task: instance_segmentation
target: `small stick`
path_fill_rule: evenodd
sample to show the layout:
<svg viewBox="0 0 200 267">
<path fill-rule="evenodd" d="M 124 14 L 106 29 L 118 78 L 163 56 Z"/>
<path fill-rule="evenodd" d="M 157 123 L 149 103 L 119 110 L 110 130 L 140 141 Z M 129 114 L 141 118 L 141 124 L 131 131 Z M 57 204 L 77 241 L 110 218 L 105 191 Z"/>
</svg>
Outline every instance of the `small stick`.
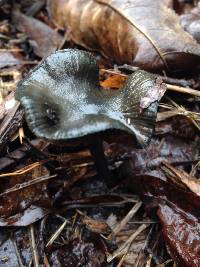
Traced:
<svg viewBox="0 0 200 267">
<path fill-rule="evenodd" d="M 58 176 L 56 174 L 54 175 L 49 176 L 49 175 L 38 177 L 34 179 L 20 184 L 16 184 L 16 185 L 1 193 L 0 192 L 0 197 L 1 197 L 9 193 L 19 191 L 17 190 L 21 190 L 27 187 L 29 187 L 35 184 L 43 182 L 56 177 Z"/>
<path fill-rule="evenodd" d="M 189 94 L 191 95 L 200 97 L 200 91 L 192 89 L 193 88 L 185 87 L 187 88 L 175 85 L 167 84 L 166 84 L 167 85 L 167 89 L 169 90 L 178 92 L 183 93 Z"/>
<path fill-rule="evenodd" d="M 142 204 L 142 202 L 138 201 L 128 213 L 122 220 L 113 230 L 113 232 L 109 235 L 108 239 L 110 239 L 117 235 L 120 230 L 125 227 L 125 226 L 131 219 L 136 213 L 138 211 Z"/>
<path fill-rule="evenodd" d="M 107 261 L 108 263 L 110 262 L 117 257 L 118 257 L 122 255 L 127 254 L 128 250 L 129 252 L 130 247 L 132 244 L 132 243 L 137 236 L 148 227 L 149 227 L 149 224 L 142 224 L 137 230 L 133 232 L 131 236 L 127 239 L 125 243 L 115 251 L 112 253 L 114 254 L 112 254 L 107 257 Z"/>
<path fill-rule="evenodd" d="M 30 232 L 31 244 L 33 255 L 34 266 L 36 267 L 40 267 L 39 260 L 38 252 L 37 250 L 34 231 L 34 227 L 32 224 L 30 227 Z"/>
<path fill-rule="evenodd" d="M 67 222 L 66 218 L 63 223 L 56 231 L 51 237 L 47 243 L 46 246 L 47 247 L 53 244 L 54 241 L 56 240 L 63 230 L 67 223 Z"/>
<path fill-rule="evenodd" d="M 16 255 L 18 259 L 19 265 L 21 267 L 25 267 L 22 262 L 22 259 L 21 259 L 19 251 L 15 240 L 13 240 L 13 244 L 15 249 Z"/>
</svg>

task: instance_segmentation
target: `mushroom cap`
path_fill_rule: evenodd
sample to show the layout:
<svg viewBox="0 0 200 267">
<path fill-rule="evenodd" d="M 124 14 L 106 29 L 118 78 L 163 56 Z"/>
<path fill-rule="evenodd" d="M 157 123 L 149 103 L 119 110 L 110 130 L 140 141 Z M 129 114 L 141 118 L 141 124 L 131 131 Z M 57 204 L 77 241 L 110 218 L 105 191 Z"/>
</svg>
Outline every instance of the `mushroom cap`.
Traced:
<svg viewBox="0 0 200 267">
<path fill-rule="evenodd" d="M 64 141 L 78 138 L 112 129 L 123 131 L 133 136 L 139 145 L 143 147 L 148 144 L 152 135 L 154 128 L 157 111 L 158 102 L 151 103 L 148 108 L 141 112 L 140 103 L 142 98 L 146 95 L 149 90 L 155 86 L 155 76 L 144 71 L 137 71 L 129 77 L 124 87 L 118 90 L 107 90 L 100 88 L 99 81 L 99 69 L 95 58 L 89 53 L 84 51 L 73 49 L 64 49 L 56 52 L 50 55 L 45 59 L 22 80 L 18 84 L 16 92 L 16 99 L 20 101 L 25 110 L 26 119 L 29 126 L 32 131 L 36 136 L 53 141 Z"/>
</svg>

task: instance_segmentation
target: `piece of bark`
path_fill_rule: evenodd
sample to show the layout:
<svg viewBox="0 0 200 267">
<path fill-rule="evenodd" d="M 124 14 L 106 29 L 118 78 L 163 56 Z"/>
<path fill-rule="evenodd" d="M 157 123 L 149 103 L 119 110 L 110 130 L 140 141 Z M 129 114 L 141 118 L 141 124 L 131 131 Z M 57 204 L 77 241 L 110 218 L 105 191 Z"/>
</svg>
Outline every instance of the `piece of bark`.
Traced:
<svg viewBox="0 0 200 267">
<path fill-rule="evenodd" d="M 99 0 L 57 0 L 49 0 L 48 5 L 49 14 L 56 25 L 63 29 L 67 28 L 71 35 L 72 40 L 78 44 L 92 50 L 97 50 L 121 64 L 125 63 L 134 65 L 146 70 L 157 72 L 164 70 L 168 70 L 171 72 L 191 71 L 200 67 L 200 45 L 194 40 L 192 36 L 185 32 L 181 26 L 178 15 L 170 8 L 169 1 L 157 0 Z"/>
<path fill-rule="evenodd" d="M 2 148 L 6 143 L 7 143 L 23 123 L 23 118 L 24 112 L 22 108 L 20 107 L 20 103 L 14 99 L 14 92 L 11 92 L 5 99 L 3 103 L 0 106 L 0 152 Z"/>
</svg>

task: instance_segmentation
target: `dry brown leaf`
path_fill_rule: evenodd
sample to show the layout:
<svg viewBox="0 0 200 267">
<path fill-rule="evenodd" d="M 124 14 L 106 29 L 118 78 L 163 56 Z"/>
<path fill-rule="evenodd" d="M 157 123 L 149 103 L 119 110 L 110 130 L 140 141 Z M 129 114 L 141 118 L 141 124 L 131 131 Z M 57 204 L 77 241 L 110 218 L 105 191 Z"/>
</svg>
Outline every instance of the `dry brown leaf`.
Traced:
<svg viewBox="0 0 200 267">
<path fill-rule="evenodd" d="M 125 63 L 132 64 L 146 70 L 156 71 L 167 70 L 179 72 L 177 71 L 191 70 L 197 68 L 200 64 L 200 45 L 194 40 L 192 36 L 185 32 L 181 26 L 178 15 L 169 7 L 170 1 L 156 0 L 57 0 L 49 0 L 48 5 L 49 12 L 55 24 L 61 28 L 67 28 L 73 41 L 91 50 L 97 50 L 105 55 L 115 59 L 119 63 Z"/>
<path fill-rule="evenodd" d="M 84 225 L 85 224 L 87 228 L 88 229 L 93 232 L 101 234 L 109 234 L 111 231 L 107 224 L 103 221 L 93 219 L 87 216 L 85 216 L 82 221 Z"/>
<path fill-rule="evenodd" d="M 24 33 L 32 40 L 31 44 L 36 55 L 40 57 L 44 57 L 48 55 L 52 52 L 56 50 L 62 43 L 63 41 L 63 37 L 57 32 L 52 29 L 46 24 L 38 20 L 31 17 L 26 16 L 16 9 L 13 13 L 13 21 L 15 24 L 16 28 Z"/>
<path fill-rule="evenodd" d="M 174 178 L 178 181 L 176 182 L 180 182 L 194 193 L 198 196 L 200 197 L 200 180 L 199 180 L 194 177 L 193 177 L 184 171 L 179 169 L 175 168 L 171 165 L 166 162 L 163 162 L 164 166 L 174 175 L 175 175 Z"/>
</svg>

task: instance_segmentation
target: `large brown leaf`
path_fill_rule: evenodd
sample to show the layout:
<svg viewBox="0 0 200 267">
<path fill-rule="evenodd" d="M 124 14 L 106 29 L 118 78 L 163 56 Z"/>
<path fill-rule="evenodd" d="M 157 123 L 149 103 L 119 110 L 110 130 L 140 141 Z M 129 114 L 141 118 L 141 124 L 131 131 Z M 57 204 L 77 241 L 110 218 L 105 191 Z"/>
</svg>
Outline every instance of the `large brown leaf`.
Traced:
<svg viewBox="0 0 200 267">
<path fill-rule="evenodd" d="M 49 0 L 48 6 L 49 12 L 55 24 L 61 28 L 67 28 L 73 41 L 89 49 L 101 51 L 101 53 L 114 59 L 119 63 L 125 63 L 132 64 L 146 70 L 155 71 L 167 70 L 179 72 L 180 71 L 193 70 L 200 66 L 200 47 L 190 34 L 185 32 L 181 26 L 178 17 L 173 10 L 169 8 L 171 1 L 167 0 L 78 0 Z"/>
</svg>

